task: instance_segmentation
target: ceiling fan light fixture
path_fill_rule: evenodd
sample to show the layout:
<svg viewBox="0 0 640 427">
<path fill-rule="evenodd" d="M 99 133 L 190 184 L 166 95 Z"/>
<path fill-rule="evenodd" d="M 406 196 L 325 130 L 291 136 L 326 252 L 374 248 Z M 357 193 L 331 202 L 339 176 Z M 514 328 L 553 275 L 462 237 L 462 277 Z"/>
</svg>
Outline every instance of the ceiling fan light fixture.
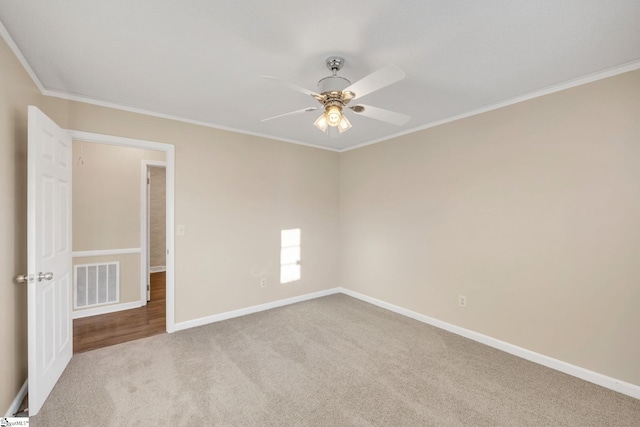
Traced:
<svg viewBox="0 0 640 427">
<path fill-rule="evenodd" d="M 349 130 L 352 126 L 348 119 L 347 120 L 346 116 L 342 115 L 342 117 L 337 127 L 338 127 L 339 133 L 345 132 L 345 131 Z"/>
<path fill-rule="evenodd" d="M 322 114 L 314 121 L 314 126 L 324 133 L 332 137 L 337 135 L 331 128 L 337 128 L 339 134 L 349 130 L 352 126 L 342 110 L 346 107 L 362 116 L 400 126 L 404 126 L 409 120 L 409 116 L 380 108 L 361 105 L 347 106 L 352 100 L 361 98 L 373 92 L 390 85 L 405 78 L 404 72 L 394 65 L 388 65 L 364 77 L 352 84 L 345 78 L 336 74 L 344 64 L 344 58 L 338 57 L 329 57 L 326 61 L 327 68 L 331 71 L 331 75 L 321 79 L 318 83 L 318 92 L 311 91 L 294 84 L 269 76 L 261 76 L 265 78 L 278 81 L 288 87 L 311 96 L 320 103 L 321 107 L 311 107 L 279 115 L 261 120 L 264 121 L 285 116 L 323 109 Z"/>
<path fill-rule="evenodd" d="M 314 123 L 314 124 L 317 128 L 323 132 L 327 131 L 329 125 L 325 113 L 323 113 L 318 117 Z"/>
<path fill-rule="evenodd" d="M 327 120 L 329 126 L 335 127 L 339 125 L 343 117 L 341 109 L 339 106 L 334 105 L 327 107 L 325 113 Z"/>
</svg>

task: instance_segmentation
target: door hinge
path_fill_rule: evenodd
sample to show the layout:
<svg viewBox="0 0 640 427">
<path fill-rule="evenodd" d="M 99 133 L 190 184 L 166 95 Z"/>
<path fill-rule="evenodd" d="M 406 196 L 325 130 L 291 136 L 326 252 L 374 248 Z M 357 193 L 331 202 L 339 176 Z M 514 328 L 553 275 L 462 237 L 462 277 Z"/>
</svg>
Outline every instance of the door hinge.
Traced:
<svg viewBox="0 0 640 427">
<path fill-rule="evenodd" d="M 147 178 L 147 185 L 151 184 L 150 183 L 150 178 Z"/>
<path fill-rule="evenodd" d="M 150 285 L 148 283 L 147 285 L 147 291 L 151 290 L 150 289 Z"/>
</svg>

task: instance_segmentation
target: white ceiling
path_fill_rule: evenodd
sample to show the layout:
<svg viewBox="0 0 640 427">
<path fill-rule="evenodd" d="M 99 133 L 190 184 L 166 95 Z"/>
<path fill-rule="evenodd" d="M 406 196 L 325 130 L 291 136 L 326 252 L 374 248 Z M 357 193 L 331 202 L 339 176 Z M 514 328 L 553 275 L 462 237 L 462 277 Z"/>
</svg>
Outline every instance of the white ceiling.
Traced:
<svg viewBox="0 0 640 427">
<path fill-rule="evenodd" d="M 605 75 L 640 67 L 640 0 L 413 0 L 409 1 L 355 0 L 246 0 L 133 0 L 4 0 L 0 2 L 0 20 L 8 33 L 46 94 L 167 116 L 240 132 L 338 150 L 374 142 Z M 268 74 L 315 91 L 317 80 L 328 75 L 324 58 L 340 54 L 347 60 L 340 74 L 353 82 L 388 64 L 395 64 L 407 74 L 406 79 L 365 97 L 362 102 L 413 116 L 402 128 L 346 112 L 354 128 L 333 139 L 313 127 L 318 111 L 261 122 L 263 118 L 319 104 L 313 98 L 259 77 Z"/>
</svg>

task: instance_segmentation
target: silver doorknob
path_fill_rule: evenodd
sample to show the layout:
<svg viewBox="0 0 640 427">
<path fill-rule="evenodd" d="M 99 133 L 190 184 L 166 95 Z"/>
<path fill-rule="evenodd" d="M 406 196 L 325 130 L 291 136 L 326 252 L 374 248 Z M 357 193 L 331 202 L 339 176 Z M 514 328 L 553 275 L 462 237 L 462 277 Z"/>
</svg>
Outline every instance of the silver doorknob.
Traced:
<svg viewBox="0 0 640 427">
<path fill-rule="evenodd" d="M 29 280 L 29 275 L 27 274 L 23 274 L 25 275 L 17 275 L 15 279 L 17 283 L 27 283 Z"/>
<path fill-rule="evenodd" d="M 37 277 L 38 281 L 47 280 L 52 280 L 53 276 L 53 273 L 51 272 L 44 273 L 40 272 Z"/>
</svg>

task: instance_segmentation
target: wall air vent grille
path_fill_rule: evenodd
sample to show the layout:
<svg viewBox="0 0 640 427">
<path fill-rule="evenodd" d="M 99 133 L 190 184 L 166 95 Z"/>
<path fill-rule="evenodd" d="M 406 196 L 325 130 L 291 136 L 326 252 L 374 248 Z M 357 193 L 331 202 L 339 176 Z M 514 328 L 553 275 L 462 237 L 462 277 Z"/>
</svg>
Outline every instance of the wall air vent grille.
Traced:
<svg viewBox="0 0 640 427">
<path fill-rule="evenodd" d="M 74 269 L 74 308 L 85 308 L 119 302 L 119 262 L 112 262 L 110 263 L 103 263 L 76 265 Z"/>
</svg>

